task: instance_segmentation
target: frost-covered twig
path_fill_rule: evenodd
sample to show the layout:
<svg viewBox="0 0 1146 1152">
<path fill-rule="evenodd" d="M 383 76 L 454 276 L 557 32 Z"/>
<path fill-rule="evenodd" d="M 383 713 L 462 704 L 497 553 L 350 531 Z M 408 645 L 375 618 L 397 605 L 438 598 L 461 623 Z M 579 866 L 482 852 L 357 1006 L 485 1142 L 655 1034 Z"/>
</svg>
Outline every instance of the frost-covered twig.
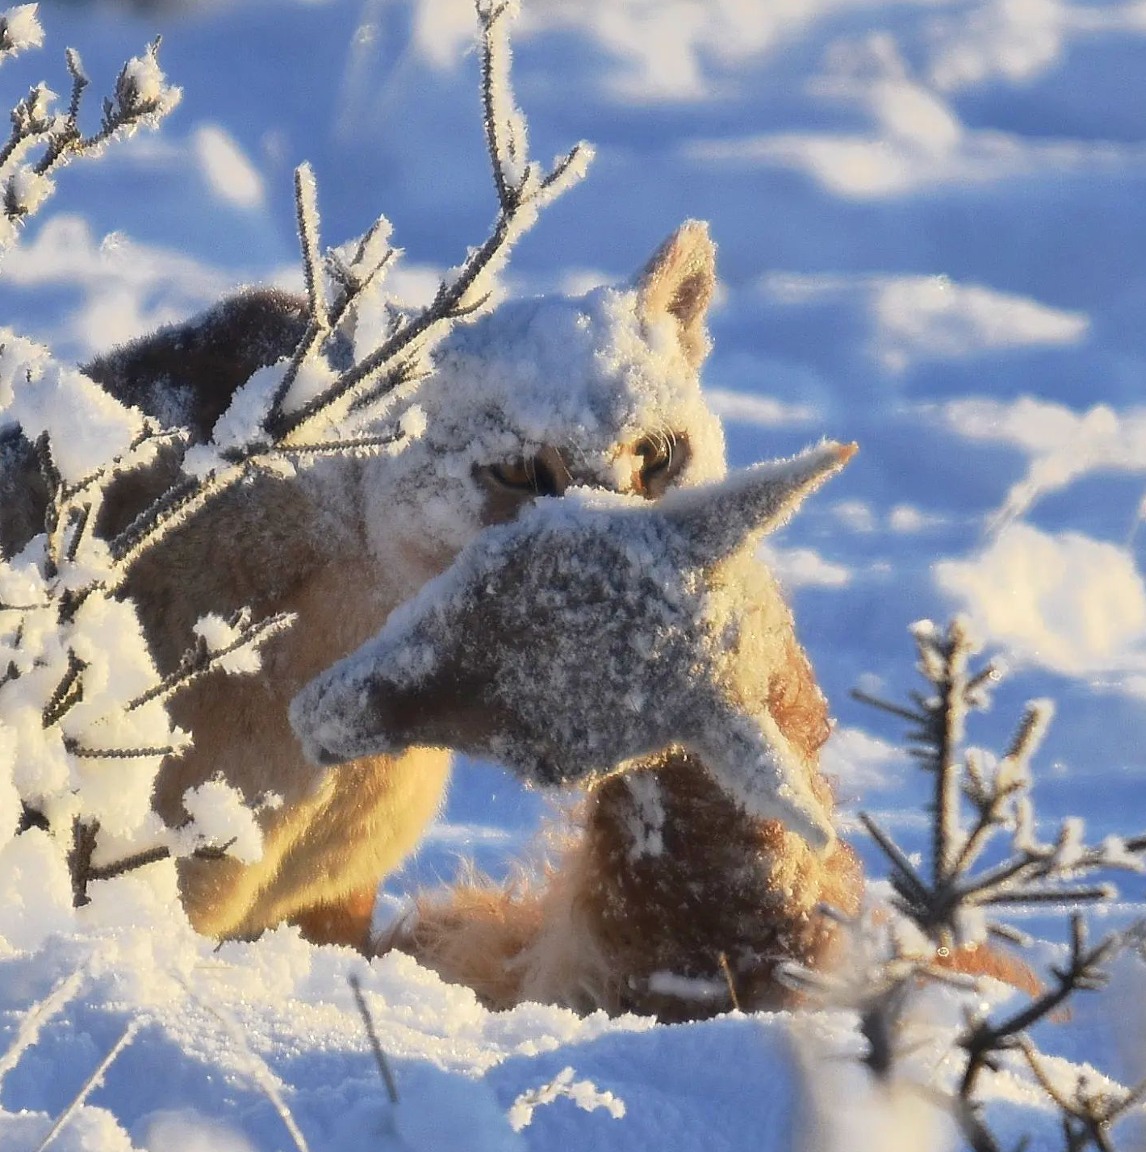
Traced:
<svg viewBox="0 0 1146 1152">
<path fill-rule="evenodd" d="M 196 626 L 196 642 L 183 653 L 176 670 L 124 704 L 125 711 L 133 711 L 154 700 L 167 699 L 218 669 L 226 671 L 254 671 L 257 666 L 250 659 L 261 646 L 290 627 L 296 617 L 291 613 L 279 613 L 254 621 L 249 609 L 241 609 L 226 622 L 212 614 L 202 618 Z M 117 758 L 126 754 L 120 750 L 86 751 L 80 754 Z"/>
<path fill-rule="evenodd" d="M 399 1099 L 396 1082 L 376 1031 L 373 1018 L 366 1003 L 359 978 L 355 973 L 347 977 L 370 1044 L 377 1068 L 386 1087 L 388 1096 L 392 1105 L 398 1105 Z"/>
<path fill-rule="evenodd" d="M 963 621 L 955 620 L 944 635 L 927 621 L 914 627 L 920 669 L 933 691 L 912 694 L 913 708 L 896 705 L 859 692 L 857 698 L 912 723 L 909 751 L 934 778 L 930 877 L 922 875 L 886 831 L 866 812 L 859 816 L 891 864 L 891 880 L 897 907 L 943 948 L 975 941 L 983 929 L 1006 935 L 1006 927 L 982 922 L 987 908 L 1051 902 L 1075 905 L 1109 900 L 1116 892 L 1110 884 L 1077 884 L 1077 878 L 1099 870 L 1122 869 L 1143 870 L 1138 855 L 1146 846 L 1146 836 L 1125 840 L 1110 838 L 1097 848 L 1084 845 L 1080 821 L 1065 820 L 1054 843 L 1039 843 L 1034 834 L 1034 818 L 1029 796 L 1030 762 L 1045 732 L 1053 710 L 1047 700 L 1030 703 L 1005 754 L 996 764 L 978 750 L 963 748 L 967 712 L 987 705 L 987 688 L 1001 678 L 994 663 L 972 672 L 970 660 L 978 651 Z M 1009 829 L 1012 849 L 1006 859 L 981 870 L 974 870 L 992 836 Z M 964 803 L 974 811 L 972 820 L 965 819 Z"/>
<path fill-rule="evenodd" d="M 404 319 L 397 330 L 372 352 L 343 373 L 322 394 L 293 411 L 279 404 L 267 415 L 266 428 L 274 441 L 294 442 L 309 429 L 319 425 L 333 407 L 352 408 L 366 399 L 371 404 L 411 377 L 408 365 L 418 360 L 432 343 L 455 323 L 483 307 L 489 295 L 483 284 L 505 261 L 513 244 L 531 226 L 540 210 L 583 177 L 593 152 L 584 141 L 556 160 L 547 175 L 539 177 L 537 166 L 524 160 L 524 119 L 514 106 L 508 71 L 509 52 L 506 28 L 513 6 L 479 0 L 477 7 L 481 30 L 483 116 L 499 200 L 499 211 L 487 241 L 471 251 L 466 260 L 443 279 L 431 304 Z M 299 220 L 308 219 L 307 231 L 317 230 L 317 209 L 307 200 Z M 506 137 L 500 127 L 510 122 L 517 127 Z M 304 242 L 304 248 L 317 249 L 317 236 Z M 308 288 L 318 278 L 308 272 Z"/>
<path fill-rule="evenodd" d="M 0 723 L 19 736 L 11 755 L 13 772 L 19 764 L 21 818 L 17 833 L 34 824 L 55 832 L 66 855 L 76 908 L 88 903 L 90 882 L 106 876 L 93 862 L 102 828 L 140 846 L 116 863 L 108 877 L 175 853 L 174 844 L 155 844 L 155 828 L 149 828 L 151 785 L 162 761 L 185 750 L 190 738 L 173 726 L 164 703 L 179 690 L 217 670 L 233 673 L 257 670 L 261 646 L 291 623 L 284 614 L 253 622 L 248 611 L 227 620 L 207 615 L 196 625 L 197 639 L 172 674 L 158 675 L 131 604 L 116 597 L 118 576 L 105 544 L 92 530 L 108 487 L 121 474 L 151 462 L 158 447 L 181 440 L 142 422 L 137 426 L 97 386 L 46 361 L 42 351 L 26 346 L 6 365 L 29 389 L 66 382 L 80 422 L 88 396 L 99 415 L 111 414 L 128 441 L 103 467 L 92 468 L 67 440 L 70 426 L 65 422 L 39 434 L 34 446 L 48 497 L 42 546 L 0 565 L 0 636 L 0 651 L 9 668 L 0 686 Z M 32 419 L 45 405 L 16 391 L 15 414 Z M 182 835 L 181 854 L 215 852 L 188 833 Z M 25 717 L 34 710 L 38 723 L 30 730 Z M 57 453 L 55 431 L 68 452 Z"/>
<path fill-rule="evenodd" d="M 1018 1037 L 1017 1044 L 1037 1082 L 1058 1107 L 1062 1115 L 1065 1152 L 1080 1152 L 1092 1148 L 1102 1152 L 1116 1152 L 1112 1140 L 1112 1131 L 1116 1124 L 1146 1100 L 1146 1078 L 1131 1088 L 1111 1089 L 1092 1088 L 1086 1073 L 1078 1073 L 1072 1093 L 1064 1092 L 1050 1074 L 1041 1055 L 1027 1037 Z"/>
<path fill-rule="evenodd" d="M 43 46 L 43 31 L 37 19 L 37 3 L 28 3 L 13 7 L 0 15 L 0 65 L 29 48 Z"/>
<path fill-rule="evenodd" d="M 1146 1099 L 1146 1081 L 1127 1089 L 1092 1090 L 1083 1076 L 1070 1096 L 1054 1085 L 1027 1032 L 1042 1020 L 1051 1019 L 1076 992 L 1101 989 L 1108 981 L 1104 968 L 1120 950 L 1141 938 L 1142 925 L 1104 936 L 1097 944 L 1088 945 L 1082 915 L 1072 917 L 1070 954 L 1064 964 L 1051 966 L 1052 984 L 1018 1010 L 1000 1019 L 972 1015 L 954 1044 L 965 1056 L 950 1092 L 937 1085 L 907 1080 L 913 1091 L 952 1117 L 972 1152 L 1004 1152 L 985 1118 L 979 1088 L 983 1070 L 997 1071 L 1009 1052 L 1022 1051 L 1037 1081 L 1061 1110 L 1067 1152 L 1094 1148 L 1101 1152 L 1115 1152 L 1109 1141 L 1110 1127 Z M 868 1045 L 861 1060 L 879 1080 L 891 1080 L 913 1048 L 904 1036 L 904 1023 L 919 991 L 926 982 L 940 981 L 972 994 L 977 986 L 971 977 L 943 969 L 906 949 L 887 923 L 879 926 L 891 949 L 875 947 L 872 921 L 842 921 L 851 938 L 848 967 L 837 973 L 814 972 L 788 963 L 777 974 L 785 983 L 813 994 L 819 1002 L 858 1013 L 858 1030 Z"/>
<path fill-rule="evenodd" d="M 1050 1016 L 1076 991 L 1101 989 L 1109 979 L 1102 968 L 1124 944 L 1124 933 L 1110 933 L 1093 946 L 1087 947 L 1085 922 L 1078 912 L 1071 919 L 1070 954 L 1066 966 L 1052 966 L 1053 985 L 1017 1012 L 1000 1021 L 976 1020 L 958 1042 L 969 1056 L 959 1087 L 959 1095 L 964 1098 L 972 1098 L 977 1080 L 984 1068 L 990 1067 L 994 1056 L 1015 1046 L 1016 1039 L 1037 1022 Z"/>
<path fill-rule="evenodd" d="M 20 809 L 54 834 L 69 857 L 76 905 L 86 902 L 89 882 L 105 874 L 96 866 L 97 836 L 110 835 L 130 849 L 112 867 L 113 874 L 172 854 L 202 853 L 228 837 L 177 829 L 177 841 L 158 841 L 148 799 L 159 765 L 189 744 L 167 715 L 168 698 L 215 670 L 246 673 L 258 666 L 258 647 L 289 625 L 286 616 L 199 621 L 199 638 L 169 675 L 157 674 L 132 606 L 122 595 L 140 559 L 232 486 L 259 473 L 289 474 L 326 455 L 383 451 L 406 433 L 390 393 L 414 384 L 430 371 L 429 351 L 453 326 L 486 305 L 489 279 L 540 209 L 582 174 L 590 153 L 579 145 L 545 173 L 524 159 L 525 130 L 509 86 L 507 30 L 511 8 L 479 4 L 483 65 L 483 116 L 487 125 L 517 124 L 512 132 L 490 128 L 499 207 L 489 237 L 445 277 L 429 306 L 409 313 L 392 306 L 376 343 L 357 322 L 359 310 L 380 288 L 396 253 L 383 217 L 356 243 L 323 255 L 315 183 L 306 165 L 296 175 L 296 199 L 309 322 L 291 355 L 258 372 L 238 391 L 207 444 L 188 448 L 188 434 L 159 429 L 17 336 L 0 344 L 0 400 L 36 447 L 47 501 L 43 542 L 0 568 L 0 628 L 0 721 L 21 734 L 12 755 L 21 763 Z M 99 130 L 85 137 L 78 123 L 88 81 L 77 53 L 67 55 L 73 86 L 67 114 L 51 114 L 46 90 L 36 89 L 13 113 L 14 136 L 0 167 L 21 165 L 37 139 L 46 146 L 31 175 L 44 181 L 57 165 L 163 116 L 177 97 L 157 67 L 157 44 L 123 67 Z M 103 498 L 119 475 L 151 463 L 161 449 L 181 453 L 184 475 L 110 541 L 99 536 Z M 31 705 L 40 713 L 35 732 L 17 720 Z M 258 831 L 253 826 L 242 833 L 247 852 Z M 114 666 L 106 637 L 118 635 Z"/>
<path fill-rule="evenodd" d="M 330 360 L 345 359 L 346 333 L 367 290 L 375 290 L 397 251 L 389 245 L 390 224 L 381 217 L 358 243 L 349 259 L 334 251 L 321 258 L 320 223 L 313 172 L 304 164 L 295 175 L 296 205 L 309 312 L 308 326 L 292 353 L 273 370 L 279 373 L 266 392 L 262 419 L 233 442 L 219 443 L 219 432 L 188 476 L 158 499 L 109 544 L 122 583 L 137 560 L 229 487 L 282 457 L 300 460 L 333 452 L 375 451 L 393 442 L 402 432 L 377 427 L 381 402 L 429 373 L 428 353 L 454 326 L 487 306 L 492 275 L 503 265 L 514 243 L 531 227 L 540 211 L 584 176 L 593 151 L 583 142 L 556 160 L 547 173 L 525 158 L 525 121 L 515 106 L 509 78 L 508 24 L 515 6 L 478 1 L 477 7 L 481 33 L 483 115 L 498 195 L 498 212 L 488 237 L 443 278 L 432 301 L 419 311 L 392 311 L 392 323 L 378 344 L 335 371 Z"/>
<path fill-rule="evenodd" d="M 1146 1096 L 1146 1081 L 1136 1087 L 1109 1092 L 1090 1091 L 1085 1076 L 1080 1076 L 1072 1096 L 1061 1091 L 1054 1083 L 1027 1032 L 1035 1023 L 1053 1016 L 1076 992 L 1102 989 L 1109 979 L 1104 968 L 1137 931 L 1111 933 L 1089 947 L 1083 917 L 1077 913 L 1072 917 L 1070 951 L 1066 965 L 1051 967 L 1054 983 L 1024 1007 L 1001 1020 L 972 1019 L 957 1043 L 967 1057 L 950 1109 L 973 1152 L 998 1152 L 999 1145 L 984 1121 L 976 1087 L 984 1069 L 997 1070 L 1003 1057 L 1014 1050 L 1022 1053 L 1037 1083 L 1060 1109 L 1067 1152 L 1094 1148 L 1101 1152 L 1115 1152 L 1109 1140 L 1110 1126 Z"/>
<path fill-rule="evenodd" d="M 87 892 L 87 885 L 98 840 L 99 820 L 86 820 L 77 816 L 73 821 L 71 846 L 67 854 L 68 869 L 71 878 L 74 907 L 82 907 L 89 903 Z"/>
<path fill-rule="evenodd" d="M 113 96 L 104 99 L 101 124 L 95 132 L 85 135 L 80 120 L 84 95 L 90 83 L 75 49 L 67 49 L 66 60 L 72 88 L 66 113 L 52 111 L 54 96 L 44 83 L 34 86 L 12 111 L 10 137 L 0 149 L 0 198 L 6 230 L 0 232 L 0 243 L 9 244 L 15 236 L 14 226 L 34 214 L 53 192 L 52 173 L 72 159 L 97 155 L 113 140 L 133 134 L 140 126 L 154 126 L 176 106 L 181 96 L 179 89 L 169 86 L 158 63 L 158 38 L 141 55 L 126 62 L 117 78 Z M 22 5 L 0 17 L 0 55 L 10 55 L 20 48 L 40 45 L 43 35 L 35 16 L 35 5 Z M 33 160 L 29 155 L 39 148 L 39 156 Z"/>
<path fill-rule="evenodd" d="M 855 1012 L 867 1049 L 861 1060 L 876 1078 L 888 1079 L 911 1047 L 902 1037 L 904 1013 L 915 992 L 927 982 L 938 982 L 966 990 L 975 987 L 973 979 L 935 964 L 933 957 L 912 948 L 894 923 L 881 922 L 868 913 L 852 919 L 825 905 L 819 910 L 838 924 L 847 942 L 843 950 L 848 960 L 835 971 L 816 971 L 788 961 L 778 966 L 775 977 L 787 986 L 810 995 L 816 1003 Z"/>
<path fill-rule="evenodd" d="M 89 1077 L 73 1100 L 58 1117 L 47 1134 L 38 1146 L 37 1152 L 44 1152 L 84 1105 L 90 1094 L 100 1086 L 108 1070 L 126 1047 L 131 1043 L 141 1026 L 140 1020 L 133 1020 L 127 1027 L 120 1038 Z"/>
<path fill-rule="evenodd" d="M 6 1076 L 19 1062 L 25 1051 L 36 1043 L 43 1027 L 75 997 L 87 978 L 87 972 L 81 967 L 59 982 L 48 995 L 38 1002 L 26 1013 L 21 1021 L 15 1037 L 7 1050 L 0 1059 L 0 1085 Z"/>
<path fill-rule="evenodd" d="M 317 354 L 324 339 L 329 335 L 332 325 L 331 313 L 326 297 L 323 263 L 320 252 L 319 219 L 316 182 L 311 166 L 304 162 L 294 173 L 297 224 L 308 305 L 309 326 L 299 341 L 269 405 L 269 413 L 276 412 L 290 393 L 303 366 Z M 346 291 L 342 296 L 343 306 L 347 305 L 352 292 Z"/>
<path fill-rule="evenodd" d="M 520 1132 L 532 1123 L 533 1113 L 538 1107 L 550 1104 L 561 1098 L 569 1099 L 585 1112 L 604 1108 L 615 1119 L 622 1119 L 626 1112 L 625 1104 L 611 1092 L 598 1089 L 590 1080 L 575 1080 L 575 1070 L 571 1067 L 566 1067 L 553 1079 L 540 1087 L 523 1092 L 515 1100 L 508 1113 L 509 1124 L 515 1132 Z"/>
<path fill-rule="evenodd" d="M 91 901 L 87 890 L 93 881 L 110 880 L 170 858 L 174 855 L 170 845 L 162 844 L 127 855 L 107 864 L 95 865 L 93 859 L 98 844 L 99 822 L 76 820 L 73 833 L 73 846 L 67 857 L 73 892 L 73 907 L 83 907 Z M 196 848 L 187 854 L 196 859 L 215 860 L 224 858 L 234 843 L 234 839 L 217 845 L 207 844 Z"/>
<path fill-rule="evenodd" d="M 187 988 L 188 994 L 209 1014 L 218 1021 L 238 1050 L 247 1056 L 248 1067 L 253 1080 L 266 1096 L 289 1134 L 297 1152 L 309 1152 L 309 1145 L 285 1101 L 278 1079 L 262 1058 L 251 1047 L 238 1023 L 227 1013 Z"/>
</svg>

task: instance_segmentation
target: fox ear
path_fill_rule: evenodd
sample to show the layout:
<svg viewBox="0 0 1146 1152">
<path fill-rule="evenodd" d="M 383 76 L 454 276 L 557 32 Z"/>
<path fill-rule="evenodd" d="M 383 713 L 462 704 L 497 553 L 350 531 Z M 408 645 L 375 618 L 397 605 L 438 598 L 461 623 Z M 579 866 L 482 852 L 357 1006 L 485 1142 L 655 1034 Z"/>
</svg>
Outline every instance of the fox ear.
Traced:
<svg viewBox="0 0 1146 1152">
<path fill-rule="evenodd" d="M 708 354 L 710 343 L 705 326 L 706 315 L 716 286 L 715 248 L 704 221 L 688 220 L 662 244 L 636 279 L 641 315 L 647 322 L 668 314 L 678 325 L 681 346 L 689 363 L 694 369 L 698 368 Z"/>
</svg>

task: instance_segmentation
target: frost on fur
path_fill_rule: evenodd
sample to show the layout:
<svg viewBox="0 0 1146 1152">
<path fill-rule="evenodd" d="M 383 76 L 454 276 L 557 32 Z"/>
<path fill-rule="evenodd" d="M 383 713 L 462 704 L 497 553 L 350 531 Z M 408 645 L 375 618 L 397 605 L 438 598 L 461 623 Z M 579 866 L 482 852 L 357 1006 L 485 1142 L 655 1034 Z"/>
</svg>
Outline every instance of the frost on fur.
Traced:
<svg viewBox="0 0 1146 1152">
<path fill-rule="evenodd" d="M 788 519 L 805 496 L 842 467 L 855 448 L 827 443 L 794 458 L 739 473 L 721 484 L 674 493 L 653 506 L 634 498 L 587 492 L 540 502 L 511 524 L 485 533 L 461 553 L 454 566 L 391 616 L 379 636 L 308 686 L 292 705 L 292 721 L 311 758 L 323 764 L 419 744 L 440 744 L 503 762 L 528 781 L 552 786 L 600 776 L 625 760 L 678 744 L 697 754 L 723 789 L 752 817 L 781 820 L 818 847 L 830 845 L 833 830 L 806 782 L 806 767 L 770 717 L 750 715 L 739 707 L 728 664 L 738 622 L 736 589 L 721 582 L 721 564 Z M 484 641 L 495 636 L 514 636 L 515 651 L 530 651 L 528 662 Z"/>
</svg>

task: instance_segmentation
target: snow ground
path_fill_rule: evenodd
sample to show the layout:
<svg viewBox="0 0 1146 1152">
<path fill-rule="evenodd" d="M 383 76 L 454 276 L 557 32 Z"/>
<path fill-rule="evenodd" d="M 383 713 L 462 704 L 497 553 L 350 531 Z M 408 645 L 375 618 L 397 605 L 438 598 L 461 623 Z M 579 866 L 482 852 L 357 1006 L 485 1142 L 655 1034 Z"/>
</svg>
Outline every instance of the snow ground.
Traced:
<svg viewBox="0 0 1146 1152">
<path fill-rule="evenodd" d="M 849 1013 L 740 1015 L 684 1026 L 659 1026 L 646 1018 L 589 1016 L 528 1003 L 501 1015 L 482 1010 L 469 990 L 445 984 L 399 953 L 369 964 L 349 949 L 313 947 L 283 928 L 252 944 L 230 943 L 216 950 L 174 913 L 174 873 L 166 864 L 106 884 L 68 933 L 70 890 L 62 869 L 54 876 L 34 833 L 13 842 L 37 876 L 39 902 L 5 907 L 0 933 L 22 947 L 0 959 L 0 1012 L 10 1048 L 0 1064 L 5 1110 L 0 1112 L 0 1147 L 34 1150 L 128 1028 L 136 1031 L 85 1109 L 64 1129 L 55 1146 L 73 1152 L 223 1148 L 227 1152 L 298 1148 L 291 1127 L 310 1149 L 402 1149 L 411 1152 L 549 1150 L 574 1144 L 599 1149 L 783 1149 L 805 1140 L 832 1148 L 883 1148 L 896 1123 L 909 1123 L 922 1148 L 946 1134 L 932 1111 L 907 1098 L 889 1102 L 844 1055 L 861 1051 Z M 1054 1113 L 1029 1085 L 1002 1074 L 984 1091 L 999 1136 L 1053 1138 Z M 938 991 L 913 1035 L 920 1045 L 909 1066 L 920 1079 L 954 1073 L 949 1030 L 962 1011 L 955 995 Z M 397 1084 L 394 1104 L 374 1062 L 348 982 L 357 975 Z M 802 1059 L 814 1064 L 823 1100 L 811 1099 L 799 1069 Z M 30 1021 L 28 1007 L 50 1002 L 55 991 L 58 1013 Z"/>
<path fill-rule="evenodd" d="M 515 293 L 585 286 L 629 275 L 685 216 L 711 220 L 722 282 L 707 380 L 724 412 L 734 465 L 792 451 L 823 433 L 862 444 L 859 458 L 779 539 L 776 562 L 840 724 L 832 761 L 843 791 L 909 840 L 921 784 L 891 749 L 900 734 L 846 695 L 853 685 L 896 695 L 912 685 L 907 623 L 965 608 L 1015 672 L 973 736 L 997 747 L 1028 697 L 1055 697 L 1058 717 L 1038 762 L 1041 816 L 1083 815 L 1091 837 L 1145 827 L 1146 732 L 1145 427 L 1146 285 L 1140 242 L 1146 215 L 1146 19 L 1134 4 L 1058 0 L 790 1 L 527 0 L 514 68 L 539 157 L 588 137 L 600 151 L 589 180 L 552 210 L 516 252 L 506 286 Z M 0 269 L 0 305 L 7 323 L 76 359 L 199 308 L 239 282 L 297 282 L 289 171 L 304 157 L 316 166 L 327 238 L 342 241 L 385 210 L 407 250 L 406 289 L 416 297 L 481 234 L 494 210 L 478 122 L 468 0 L 254 0 L 138 15 L 109 6 L 47 5 L 48 50 L 19 59 L 0 78 L 12 94 L 45 75 L 62 88 L 61 46 L 76 44 L 97 84 L 160 30 L 167 73 L 186 90 L 183 106 L 163 131 L 62 176 L 58 197 Z M 411 1147 L 549 1147 L 571 1139 L 593 1148 L 787 1147 L 797 1099 L 784 1021 L 729 1019 L 679 1030 L 575 1019 L 556 1010 L 525 1008 L 498 1019 L 396 959 L 363 974 L 397 1065 Z M 312 1148 L 349 1147 L 388 1115 L 343 978 L 353 958 L 310 950 L 288 935 L 216 955 L 173 929 L 160 964 L 114 931 L 76 1010 L 57 1020 L 3 1081 L 4 1140 L 26 1147 L 156 991 L 109 989 L 123 965 L 149 974 L 173 965 L 201 997 L 223 1004 L 281 1079 Z M 224 1029 L 170 988 L 93 1101 L 115 1111 L 138 1147 L 290 1147 L 282 1122 L 246 1070 L 210 1071 L 202 1053 L 243 1061 Z M 461 764 L 442 825 L 392 888 L 450 875 L 461 852 L 496 872 L 525 851 L 545 803 L 486 766 Z M 558 1099 L 517 1136 L 501 1120 L 517 1096 L 568 1066 L 625 1102 L 624 1120 Z M 85 957 L 89 942 L 54 940 L 49 964 L 3 959 L 6 1027 Z M 64 1133 L 56 1146 L 127 1147 L 95 1113 Z M 1142 878 L 1128 877 L 1119 916 L 1142 911 Z M 437 1119 L 465 1126 L 463 1138 L 416 1129 Z M 1086 1059 L 1102 1024 L 1065 1049 Z M 34 937 L 52 910 L 32 908 Z"/>
</svg>

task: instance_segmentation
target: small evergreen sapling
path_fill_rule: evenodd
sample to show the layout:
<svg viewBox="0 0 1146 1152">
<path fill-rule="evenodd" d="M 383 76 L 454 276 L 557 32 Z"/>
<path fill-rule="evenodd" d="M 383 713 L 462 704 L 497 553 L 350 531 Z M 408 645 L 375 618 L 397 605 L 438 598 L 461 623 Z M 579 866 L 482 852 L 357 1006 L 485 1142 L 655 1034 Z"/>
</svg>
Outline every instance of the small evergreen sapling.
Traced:
<svg viewBox="0 0 1146 1152">
<path fill-rule="evenodd" d="M 1052 843 L 1036 838 L 1029 765 L 1052 715 L 1049 701 L 1030 703 L 1005 754 L 998 760 L 964 742 L 968 713 L 987 706 L 989 688 L 1001 678 L 997 665 L 971 666 L 978 649 L 964 620 L 955 619 L 943 633 L 927 620 L 912 628 L 928 690 L 912 692 L 906 707 L 856 691 L 857 698 L 911 723 L 909 752 L 932 777 L 930 869 L 918 867 L 875 819 L 863 812 L 860 818 L 889 862 L 892 903 L 904 919 L 881 924 L 866 920 L 847 925 L 855 940 L 853 969 L 839 974 L 813 973 L 789 964 L 782 977 L 826 1002 L 856 1011 L 867 1049 L 861 1059 L 878 1080 L 900 1082 L 910 1048 L 905 1024 L 925 985 L 942 980 L 973 993 L 973 982 L 945 967 L 958 950 L 979 949 L 988 936 L 1023 945 L 1029 938 L 998 915 L 1007 909 L 1048 903 L 1072 908 L 1068 953 L 1021 1008 L 995 1017 L 970 1003 L 952 1041 L 958 1056 L 947 1084 L 908 1083 L 913 1090 L 950 1114 L 973 1152 L 1004 1152 L 984 1115 L 983 1072 L 1025 1070 L 1058 1108 L 1065 1152 L 1114 1152 L 1112 1128 L 1146 1099 L 1146 1081 L 1132 1087 L 1094 1087 L 1081 1072 L 1070 1090 L 1063 1087 L 1031 1040 L 1029 1028 L 1060 1013 L 1076 993 L 1104 988 L 1110 964 L 1120 952 L 1140 946 L 1144 925 L 1109 933 L 1090 944 L 1081 908 L 1107 903 L 1117 895 L 1111 883 L 1084 883 L 1088 876 L 1118 869 L 1142 873 L 1146 836 L 1108 837 L 1098 848 L 1084 845 L 1080 820 L 1065 820 Z M 983 949 L 981 971 L 1021 983 L 1021 969 Z M 991 864 L 979 864 L 991 840 L 1009 834 L 1011 848 Z"/>
<path fill-rule="evenodd" d="M 964 621 L 955 619 L 944 634 L 927 620 L 914 626 L 920 669 L 932 691 L 911 693 L 912 706 L 902 707 L 857 691 L 857 698 L 910 722 L 909 752 L 934 779 L 930 874 L 925 876 L 869 814 L 859 816 L 889 861 L 895 906 L 943 950 L 978 942 L 988 933 L 1020 943 L 1023 937 L 1010 926 L 988 918 L 995 909 L 1036 904 L 1091 905 L 1112 899 L 1116 891 L 1109 883 L 1079 884 L 1080 877 L 1117 869 L 1142 871 L 1146 836 L 1108 838 L 1097 848 L 1083 845 L 1081 821 L 1064 820 L 1053 843 L 1038 841 L 1030 794 L 1030 761 L 1048 726 L 1053 711 L 1049 701 L 1031 701 L 1005 754 L 997 762 L 978 749 L 963 747 L 967 712 L 987 706 L 990 686 L 1002 677 L 993 662 L 973 672 L 969 662 L 978 650 Z M 1009 831 L 1012 849 L 1002 861 L 975 868 L 993 837 Z"/>
</svg>

